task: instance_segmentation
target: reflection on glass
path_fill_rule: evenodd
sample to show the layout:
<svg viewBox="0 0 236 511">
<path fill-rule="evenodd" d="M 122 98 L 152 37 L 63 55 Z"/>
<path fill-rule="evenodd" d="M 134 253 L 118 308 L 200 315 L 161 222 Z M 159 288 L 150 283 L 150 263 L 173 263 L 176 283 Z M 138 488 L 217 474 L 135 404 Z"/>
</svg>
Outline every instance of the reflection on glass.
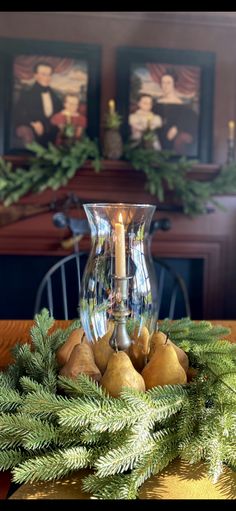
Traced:
<svg viewBox="0 0 236 511">
<path fill-rule="evenodd" d="M 130 335 L 135 327 L 141 330 L 142 326 L 146 326 L 151 334 L 154 329 L 157 315 L 156 305 L 153 301 L 155 282 L 149 277 L 152 273 L 151 262 L 148 252 L 148 245 L 147 241 L 151 220 L 156 206 L 147 205 L 115 203 L 117 204 L 86 204 L 84 207 L 91 229 L 92 247 L 83 276 L 81 289 L 80 308 L 81 321 L 87 337 L 90 341 L 94 341 L 106 334 L 108 330 L 108 320 L 114 320 L 115 302 L 117 305 L 117 283 L 122 276 L 114 274 L 118 268 L 122 268 L 127 285 L 121 288 L 121 298 L 127 311 L 126 327 Z M 118 258 L 124 258 L 120 267 Z"/>
</svg>

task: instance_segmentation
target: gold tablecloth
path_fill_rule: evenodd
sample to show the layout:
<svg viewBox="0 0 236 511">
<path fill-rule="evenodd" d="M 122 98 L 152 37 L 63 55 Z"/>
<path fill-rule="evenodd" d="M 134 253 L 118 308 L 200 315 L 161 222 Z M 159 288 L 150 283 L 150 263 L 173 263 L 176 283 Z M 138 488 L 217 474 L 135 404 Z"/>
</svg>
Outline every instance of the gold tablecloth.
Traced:
<svg viewBox="0 0 236 511">
<path fill-rule="evenodd" d="M 142 486 L 138 497 L 142 500 L 153 499 L 161 500 L 165 499 L 170 500 L 193 500 L 198 499 L 217 500 L 236 499 L 236 473 L 227 468 L 216 484 L 213 484 L 207 475 L 206 465 L 202 463 L 191 465 L 182 460 L 175 460 L 164 470 L 159 474 L 148 479 Z M 31 499 L 35 500 L 46 499 L 59 500 L 70 499 L 76 499 L 81 500 L 90 499 L 91 495 L 82 491 L 82 479 L 89 474 L 89 470 L 82 470 L 68 477 L 52 482 L 46 482 L 28 483 L 21 486 L 9 499 Z"/>
</svg>

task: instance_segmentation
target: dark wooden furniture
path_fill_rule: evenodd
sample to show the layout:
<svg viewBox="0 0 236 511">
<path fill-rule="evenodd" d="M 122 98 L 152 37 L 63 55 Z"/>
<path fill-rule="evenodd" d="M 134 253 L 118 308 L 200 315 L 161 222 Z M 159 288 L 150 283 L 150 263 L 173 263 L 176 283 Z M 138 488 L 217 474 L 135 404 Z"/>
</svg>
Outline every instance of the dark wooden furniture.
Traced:
<svg viewBox="0 0 236 511">
<path fill-rule="evenodd" d="M 101 85 L 100 110 L 101 114 L 100 133 L 102 142 L 104 127 L 102 121 L 109 99 L 116 97 L 117 90 L 116 75 L 116 53 L 119 46 L 194 50 L 214 52 L 216 57 L 213 99 L 214 110 L 212 132 L 208 134 L 212 139 L 213 150 L 212 165 L 197 166 L 195 175 L 200 179 L 211 179 L 226 160 L 227 150 L 228 120 L 236 118 L 236 104 L 235 100 L 236 78 L 235 55 L 236 18 L 235 13 L 177 12 L 2 12 L 0 19 L 0 38 L 15 38 L 97 44 L 101 46 L 102 59 L 101 66 Z M 235 264 L 236 242 L 236 201 L 234 195 L 220 198 L 227 210 L 227 214 L 219 210 L 192 220 L 176 211 L 161 212 L 157 210 L 156 217 L 164 215 L 169 217 L 172 223 L 172 230 L 165 232 L 158 232 L 155 236 L 153 246 L 154 253 L 160 257 L 166 257 L 199 259 L 203 260 L 203 317 L 212 317 L 236 318 L 236 277 Z M 104 162 L 102 173 L 95 175 L 89 164 L 82 168 L 65 189 L 61 189 L 57 193 L 47 192 L 39 196 L 29 196 L 22 200 L 20 204 L 44 204 L 70 191 L 79 195 L 82 200 L 145 202 L 155 203 L 155 199 L 144 190 L 145 178 L 124 162 Z M 58 230 L 52 223 L 51 212 L 39 215 L 0 229 L 0 254 L 56 255 L 63 256 L 69 253 L 61 245 L 62 240 L 70 233 L 63 230 Z M 84 238 L 81 245 L 88 245 L 88 239 Z"/>
<path fill-rule="evenodd" d="M 226 207 L 227 212 L 217 210 L 193 219 L 186 216 L 180 211 L 172 210 L 173 200 L 170 194 L 165 204 L 157 205 L 155 218 L 169 217 L 172 227 L 169 231 L 159 231 L 153 236 L 152 251 L 156 256 L 166 258 L 178 258 L 201 259 L 203 263 L 203 317 L 211 317 L 234 318 L 236 314 L 234 304 L 236 300 L 236 280 L 235 263 L 236 241 L 236 203 L 235 196 L 219 197 L 219 201 Z M 56 192 L 46 191 L 39 195 L 29 195 L 21 200 L 20 204 L 43 204 L 64 196 L 69 193 L 74 193 L 83 201 L 146 203 L 157 204 L 157 199 L 145 191 L 145 177 L 143 173 L 135 171 L 127 162 L 116 162 L 105 161 L 100 173 L 96 174 L 88 162 L 65 187 L 60 189 Z M 60 244 L 71 235 L 67 229 L 58 229 L 53 225 L 51 212 L 32 217 L 1 228 L 0 233 L 0 254 L 33 255 L 53 255 L 64 256 L 71 253 Z M 192 176 L 196 179 L 206 179 L 210 180 L 219 172 L 219 167 L 215 165 L 195 166 Z M 88 250 L 90 243 L 89 236 L 84 236 L 80 243 L 81 250 Z M 84 217 L 83 208 L 71 210 L 70 215 Z M 167 207 L 167 211 L 159 211 L 162 206 Z"/>
</svg>

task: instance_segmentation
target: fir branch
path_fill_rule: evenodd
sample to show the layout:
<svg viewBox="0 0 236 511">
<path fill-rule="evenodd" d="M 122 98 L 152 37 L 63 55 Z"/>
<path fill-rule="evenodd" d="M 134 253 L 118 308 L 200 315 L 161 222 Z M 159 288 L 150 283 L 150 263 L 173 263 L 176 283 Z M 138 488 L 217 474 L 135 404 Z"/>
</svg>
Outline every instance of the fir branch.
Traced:
<svg viewBox="0 0 236 511">
<path fill-rule="evenodd" d="M 85 477 L 82 482 L 82 488 L 85 492 L 92 493 L 95 498 L 102 499 L 110 500 L 117 499 L 126 499 L 127 491 L 127 485 L 130 489 L 130 474 L 115 474 L 115 475 L 103 477 L 99 477 L 96 475 L 90 475 Z M 136 491 L 130 498 L 136 499 Z"/>
<path fill-rule="evenodd" d="M 109 436 L 106 431 L 101 433 L 102 432 L 91 431 L 89 427 L 87 428 L 83 428 L 83 429 L 80 434 L 80 440 L 82 444 L 89 445 L 95 445 L 100 446 L 100 444 L 104 448 L 109 445 L 111 441 L 114 442 L 114 434 L 112 439 L 110 434 Z M 68 435 L 68 433 L 66 430 L 66 434 Z M 76 433 L 76 434 L 78 438 L 78 433 Z"/>
<path fill-rule="evenodd" d="M 205 361 L 208 371 L 214 376 L 214 380 L 211 385 L 217 384 L 218 388 L 218 396 L 220 397 L 221 395 L 219 387 L 221 386 L 226 387 L 227 390 L 231 391 L 232 395 L 231 394 L 231 399 L 235 400 L 236 392 L 236 368 L 235 364 L 230 360 L 227 361 L 227 369 L 225 359 L 218 359 L 218 364 L 209 358 Z M 229 378 L 229 381 L 226 380 Z"/>
<path fill-rule="evenodd" d="M 178 384 L 173 385 L 157 386 L 149 390 L 145 393 L 149 396 L 155 401 L 167 399 L 172 400 L 177 400 L 180 398 L 184 399 L 185 398 L 187 394 L 185 389 L 182 385 Z"/>
<path fill-rule="evenodd" d="M 203 356 L 203 355 L 207 357 L 208 356 L 218 355 L 223 356 L 224 354 L 227 358 L 228 356 L 233 360 L 236 356 L 236 344 L 232 344 L 227 341 L 222 339 L 223 340 L 218 341 L 217 339 L 217 335 L 215 335 L 216 339 L 216 341 L 211 335 L 211 342 L 204 342 L 196 344 L 191 346 L 191 351 L 199 357 Z"/>
<path fill-rule="evenodd" d="M 124 472 L 130 469 L 132 470 L 138 460 L 146 453 L 150 453 L 153 448 L 153 442 L 150 438 L 149 441 L 147 441 L 141 446 L 139 442 L 135 443 L 133 442 L 130 444 L 125 443 L 122 447 L 108 451 L 104 456 L 100 456 L 95 463 L 95 468 L 97 469 L 97 473 L 98 477 L 104 477 L 108 475 L 116 474 L 122 472 Z"/>
<path fill-rule="evenodd" d="M 30 456 L 30 454 L 26 453 L 26 452 L 19 449 L 8 449 L 4 451 L 0 451 L 0 462 L 1 470 L 8 470 L 22 462 Z"/>
<path fill-rule="evenodd" d="M 127 404 L 127 405 L 139 410 L 140 420 L 144 418 L 150 420 L 150 425 L 159 420 L 168 418 L 173 414 L 180 410 L 185 399 L 186 395 L 181 387 L 176 385 L 176 386 L 169 386 L 172 388 L 165 392 L 167 386 L 159 391 L 159 387 L 143 393 L 141 393 L 131 388 L 124 389 L 121 393 L 121 397 Z M 177 389 L 173 388 L 177 387 Z"/>
<path fill-rule="evenodd" d="M 81 323 L 80 319 L 76 319 L 65 329 L 58 328 L 53 332 L 49 335 L 47 336 L 48 342 L 51 348 L 52 352 L 56 352 L 59 347 L 63 345 L 73 330 L 74 330 L 81 327 Z"/>
<path fill-rule="evenodd" d="M 227 460 L 229 463 L 230 458 L 227 446 L 228 440 L 230 437 L 231 452 L 235 452 L 234 449 L 236 446 L 236 440 L 235 413 L 230 410 L 223 414 L 224 410 L 224 407 L 217 404 L 217 406 L 206 409 L 205 413 L 198 422 L 198 434 L 193 435 L 189 443 L 183 450 L 181 456 L 191 463 L 195 463 L 201 460 L 205 460 L 208 465 L 208 470 L 209 476 L 213 479 L 213 483 L 217 481 L 223 469 L 223 463 Z"/>
<path fill-rule="evenodd" d="M 41 313 L 35 316 L 35 324 L 31 330 L 31 346 L 27 344 L 23 345 L 16 345 L 13 350 L 16 365 L 19 369 L 19 377 L 26 375 L 39 383 L 42 383 L 49 391 L 54 392 L 56 391 L 57 377 L 57 364 L 55 352 L 51 344 L 51 340 L 55 347 L 58 343 L 55 344 L 55 336 L 49 335 L 48 332 L 54 324 L 54 319 L 49 314 L 48 309 L 43 309 Z M 63 337 L 59 332 L 59 337 Z"/>
<path fill-rule="evenodd" d="M 27 376 L 22 376 L 19 380 L 20 385 L 23 391 L 27 393 L 32 392 L 42 391 L 45 392 L 44 385 L 39 383 L 31 378 Z"/>
<path fill-rule="evenodd" d="M 108 498 L 111 499 L 134 499 L 137 497 L 139 486 L 154 473 L 156 473 L 169 464 L 177 455 L 177 449 L 173 450 L 173 441 L 176 445 L 176 439 L 171 430 L 167 431 L 155 435 L 150 443 L 150 450 L 145 442 L 143 446 L 142 452 L 135 454 L 135 446 L 133 446 L 134 452 L 129 447 L 112 451 L 105 456 L 99 458 L 95 464 L 98 469 L 95 475 L 87 477 L 83 482 L 83 488 L 86 491 L 92 491 L 95 496 L 102 499 Z M 117 475 L 117 472 L 122 471 L 124 472 L 126 468 L 135 465 L 130 475 L 126 473 Z M 138 450 L 136 445 L 136 451 Z M 115 473 L 112 477 L 110 476 Z"/>
<path fill-rule="evenodd" d="M 215 355 L 214 352 L 210 352 L 201 356 L 201 359 L 199 356 L 199 360 L 201 360 L 201 365 L 203 366 L 212 372 L 215 376 L 216 377 L 222 373 L 227 373 L 230 371 L 235 371 L 235 363 L 230 356 L 224 356 L 223 360 L 221 355 L 217 353 Z"/>
<path fill-rule="evenodd" d="M 81 468 L 87 467 L 91 462 L 93 455 L 92 450 L 79 446 L 66 449 L 62 449 L 43 455 L 36 456 L 19 464 L 13 471 L 13 481 L 18 483 L 43 480 L 45 481 L 57 479 L 59 477 L 63 477 L 72 472 Z"/>
<path fill-rule="evenodd" d="M 45 342 L 45 338 L 47 334 L 47 333 L 53 325 L 55 320 L 52 316 L 51 318 L 49 311 L 45 308 L 41 310 L 40 314 L 36 314 L 34 320 L 36 325 L 32 327 L 31 332 L 32 339 L 36 348 L 40 349 L 41 346 L 44 347 Z"/>
<path fill-rule="evenodd" d="M 73 400 L 73 403 L 66 409 L 62 410 L 58 412 L 58 416 L 59 424 L 65 428 L 67 427 L 73 430 L 79 429 L 81 426 L 85 426 L 89 425 L 100 412 L 101 410 L 100 402 L 95 399 L 89 398 L 78 398 Z"/>
<path fill-rule="evenodd" d="M 131 406 L 128 406 L 123 400 L 116 398 L 116 399 L 107 397 L 106 400 L 102 401 L 100 399 L 88 397 L 81 398 L 77 398 L 70 407 L 58 413 L 59 423 L 62 427 L 74 429 L 89 425 L 92 431 L 102 432 L 107 431 L 113 432 L 120 431 L 126 427 L 134 424 L 137 420 L 137 409 Z"/>
<path fill-rule="evenodd" d="M 13 375 L 12 372 L 12 366 L 8 366 L 10 367 L 5 371 L 0 371 L 0 387 L 1 391 L 3 389 L 9 390 L 7 389 L 14 389 L 16 385 L 16 371 L 13 371 Z"/>
<path fill-rule="evenodd" d="M 57 415 L 68 407 L 72 408 L 75 400 L 69 400 L 67 397 L 57 396 L 51 393 L 44 389 L 43 385 L 36 390 L 26 395 L 22 407 L 22 411 L 27 414 L 34 415 L 39 418 L 44 419 L 48 419 L 57 417 Z"/>
<path fill-rule="evenodd" d="M 181 454 L 181 458 L 187 461 L 191 464 L 197 463 L 204 459 L 205 451 L 205 439 L 204 435 L 199 432 L 198 433 L 198 434 L 193 435 L 191 439 L 191 442 L 188 442 L 182 450 Z"/>
<path fill-rule="evenodd" d="M 208 473 L 213 482 L 216 483 L 220 476 L 223 470 L 223 459 L 222 452 L 221 435 L 219 429 L 216 425 L 217 419 L 217 414 L 213 413 L 213 417 L 214 423 L 212 422 L 211 426 L 208 430 L 207 434 L 208 438 L 205 442 L 206 447 L 205 448 L 204 458 L 208 465 Z"/>
<path fill-rule="evenodd" d="M 51 351 L 46 348 L 46 351 L 43 355 L 36 351 L 31 351 L 29 345 L 24 345 L 18 350 L 17 357 L 17 362 L 21 370 L 21 375 L 27 375 L 31 378 L 45 385 L 49 391 L 55 392 L 56 387 L 57 371 L 57 366 L 55 356 Z"/>
<path fill-rule="evenodd" d="M 178 456 L 178 448 L 177 437 L 171 430 L 166 432 L 161 439 L 156 440 L 154 448 L 150 454 L 145 454 L 144 456 L 137 464 L 131 475 L 130 480 L 131 478 L 129 491 L 133 489 L 133 493 L 135 492 L 138 497 L 138 491 L 140 487 L 150 476 L 158 473 L 166 467 L 174 459 Z"/>
<path fill-rule="evenodd" d="M 15 366 L 19 369 L 19 373 L 24 371 L 25 369 L 30 367 L 32 357 L 31 348 L 29 344 L 20 344 L 18 343 L 12 347 L 12 354 L 15 360 Z"/>
<path fill-rule="evenodd" d="M 5 414 L 0 416 L 0 445 L 2 449 L 10 447 L 13 448 L 20 445 L 29 449 L 35 449 L 47 445 L 57 437 L 53 426 L 36 418 L 29 417 L 29 416 L 22 413 L 19 413 L 15 415 Z"/>
<path fill-rule="evenodd" d="M 9 365 L 5 371 L 3 372 L 0 371 L 0 389 L 7 388 L 11 389 L 15 389 L 17 390 L 19 386 L 19 379 L 21 375 L 21 370 L 18 363 L 14 363 L 10 365 Z"/>
<path fill-rule="evenodd" d="M 13 448 L 19 446 L 23 446 L 27 436 L 32 431 L 36 431 L 39 436 L 43 439 L 44 435 L 48 435 L 47 427 L 41 422 L 36 419 L 33 419 L 21 413 L 15 415 L 5 414 L 0 416 L 0 445 L 1 449 L 5 449 L 9 447 Z"/>
<path fill-rule="evenodd" d="M 206 345 L 209 343 L 214 342 L 218 339 L 222 339 L 223 337 L 230 334 L 230 329 L 225 327 L 212 325 L 209 321 L 200 321 L 196 323 L 188 318 L 184 318 L 176 321 L 170 321 L 169 319 L 165 319 L 161 324 L 160 329 L 163 333 L 168 334 L 172 341 L 178 345 L 182 344 L 187 340 L 189 350 L 195 347 L 197 342 L 199 344 L 201 343 Z"/>
<path fill-rule="evenodd" d="M 37 421 L 37 423 L 35 426 L 35 421 L 32 425 L 32 429 L 26 433 L 26 437 L 22 441 L 22 446 L 26 449 L 31 451 L 38 450 L 43 448 L 47 448 L 52 445 L 54 446 L 61 442 L 59 442 L 58 434 L 57 430 L 53 426 L 53 425 L 46 422 L 41 421 Z"/>
<path fill-rule="evenodd" d="M 176 431 L 178 438 L 178 449 L 180 453 L 188 448 L 188 446 L 194 436 L 195 436 L 198 429 L 198 424 L 202 419 L 202 411 L 205 406 L 206 397 L 207 393 L 204 387 L 205 383 L 201 386 L 202 392 L 199 392 L 198 387 L 196 383 L 189 386 L 188 391 L 188 399 L 185 400 L 181 409 L 178 415 L 178 419 L 175 424 Z"/>
<path fill-rule="evenodd" d="M 228 436 L 228 437 L 229 438 L 225 439 L 222 451 L 223 456 L 223 462 L 232 467 L 232 468 L 235 472 L 236 466 L 236 443 L 235 436 L 233 440 Z"/>
<path fill-rule="evenodd" d="M 80 374 L 76 379 L 72 379 L 64 376 L 58 376 L 58 383 L 59 387 L 63 389 L 66 392 L 72 395 L 86 396 L 90 396 L 102 399 L 106 399 L 107 397 L 105 392 L 101 386 L 98 386 L 97 382 L 96 382 L 84 374 Z"/>
<path fill-rule="evenodd" d="M 0 412 L 15 412 L 17 409 L 22 403 L 22 398 L 17 390 L 6 388 L 3 387 L 0 391 Z"/>
</svg>

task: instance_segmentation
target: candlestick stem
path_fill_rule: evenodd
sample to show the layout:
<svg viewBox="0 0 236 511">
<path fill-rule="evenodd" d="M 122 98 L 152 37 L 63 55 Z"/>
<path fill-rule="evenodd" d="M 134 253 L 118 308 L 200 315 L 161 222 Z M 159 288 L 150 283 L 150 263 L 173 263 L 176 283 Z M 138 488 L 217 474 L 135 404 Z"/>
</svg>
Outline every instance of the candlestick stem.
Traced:
<svg viewBox="0 0 236 511">
<path fill-rule="evenodd" d="M 131 344 L 131 340 L 128 334 L 126 326 L 127 319 L 130 314 L 127 306 L 128 294 L 128 280 L 132 277 L 120 277 L 114 276 L 115 284 L 115 302 L 113 308 L 112 314 L 115 322 L 114 330 L 111 338 L 109 342 L 111 347 L 117 351 L 127 350 Z"/>
</svg>

